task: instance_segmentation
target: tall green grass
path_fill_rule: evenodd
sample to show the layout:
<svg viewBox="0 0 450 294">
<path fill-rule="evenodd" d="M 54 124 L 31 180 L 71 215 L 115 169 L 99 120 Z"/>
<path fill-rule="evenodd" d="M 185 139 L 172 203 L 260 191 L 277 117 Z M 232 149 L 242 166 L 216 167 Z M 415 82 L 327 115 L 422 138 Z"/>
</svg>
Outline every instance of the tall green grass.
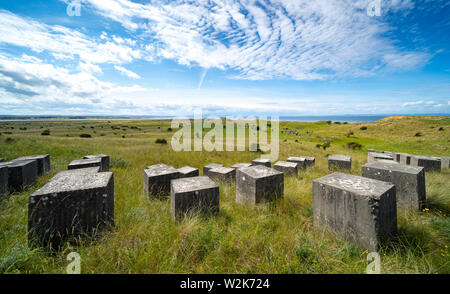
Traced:
<svg viewBox="0 0 450 294">
<path fill-rule="evenodd" d="M 187 165 L 199 168 L 213 162 L 230 166 L 239 162 L 250 162 L 260 154 L 251 152 L 172 152 L 169 141 L 175 130 L 169 131 L 170 121 L 126 121 L 36 122 L 0 123 L 0 157 L 11 159 L 24 155 L 48 153 L 52 156 L 53 173 L 39 179 L 35 186 L 24 192 L 11 195 L 0 201 L 0 273 L 65 273 L 68 253 L 76 250 L 82 257 L 82 273 L 365 273 L 367 251 L 322 230 L 312 230 L 312 181 L 329 173 L 327 165 L 327 155 L 337 153 L 353 155 L 352 174 L 360 175 L 367 158 L 367 148 L 424 154 L 449 156 L 450 122 L 449 118 L 398 118 L 371 123 L 357 124 L 298 123 L 286 122 L 281 124 L 280 130 L 285 127 L 299 131 L 300 137 L 285 132 L 280 135 L 280 161 L 290 156 L 316 156 L 316 166 L 300 174 L 298 178 L 286 178 L 284 198 L 276 203 L 253 207 L 237 205 L 235 201 L 235 187 L 231 184 L 220 184 L 220 214 L 215 217 L 193 217 L 178 223 L 171 220 L 169 199 L 149 199 L 143 192 L 142 173 L 147 165 L 163 162 L 178 168 Z M 58 252 L 50 253 L 42 249 L 30 249 L 27 245 L 27 203 L 29 195 L 44 184 L 57 172 L 66 169 L 69 162 L 85 155 L 103 153 L 111 155 L 111 167 L 115 177 L 115 228 L 103 234 L 93 241 L 84 240 L 79 244 L 68 244 Z M 450 196 L 449 171 L 445 170 L 441 173 L 426 173 L 428 210 L 421 212 L 398 213 L 399 235 L 380 250 L 382 273 L 450 273 L 448 245 L 450 238 Z M 325 150 L 316 148 L 317 144 L 328 140 L 331 145 Z M 346 147 L 351 142 L 362 144 L 362 150 Z M 156 144 L 154 140 L 165 138 L 169 145 Z M 51 136 L 41 136 L 41 131 L 50 129 Z M 90 133 L 93 138 L 79 138 L 82 133 Z M 424 134 L 419 138 L 413 136 L 417 132 Z M 367 130 L 361 131 L 360 126 L 367 126 Z"/>
</svg>

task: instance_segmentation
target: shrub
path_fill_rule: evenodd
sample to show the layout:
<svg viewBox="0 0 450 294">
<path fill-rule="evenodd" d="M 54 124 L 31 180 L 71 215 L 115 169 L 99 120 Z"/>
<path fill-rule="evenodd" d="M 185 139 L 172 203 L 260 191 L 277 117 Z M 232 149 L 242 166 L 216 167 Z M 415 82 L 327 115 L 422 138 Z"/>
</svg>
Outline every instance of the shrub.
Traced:
<svg viewBox="0 0 450 294">
<path fill-rule="evenodd" d="M 90 138 L 93 137 L 89 134 L 80 134 L 80 137 L 83 138 Z"/>
<path fill-rule="evenodd" d="M 356 149 L 357 149 L 361 150 L 362 146 L 362 145 L 356 142 L 349 142 L 351 143 L 347 143 L 347 148 L 355 150 Z"/>
<path fill-rule="evenodd" d="M 352 130 L 349 130 L 346 135 L 346 137 L 349 137 L 355 134 L 354 133 Z"/>
<path fill-rule="evenodd" d="M 331 143 L 329 142 L 327 142 L 322 145 L 323 150 L 325 150 L 331 146 Z"/>
<path fill-rule="evenodd" d="M 440 126 L 439 131 L 443 131 L 444 129 L 445 128 L 441 127 Z"/>
<path fill-rule="evenodd" d="M 418 131 L 415 135 L 415 137 L 419 137 L 423 135 L 419 132 Z"/>
<path fill-rule="evenodd" d="M 364 126 L 359 129 L 364 131 L 368 129 L 366 128 L 368 127 Z"/>
<path fill-rule="evenodd" d="M 49 136 L 50 134 L 50 130 L 46 129 L 48 130 L 44 130 L 41 134 L 43 136 Z"/>
<path fill-rule="evenodd" d="M 172 132 L 172 128 L 169 127 L 167 130 L 170 132 Z"/>
<path fill-rule="evenodd" d="M 340 125 L 342 123 L 337 121 L 333 123 L 336 124 Z"/>
<path fill-rule="evenodd" d="M 331 125 L 332 121 L 327 121 L 325 122 L 329 125 Z"/>
<path fill-rule="evenodd" d="M 320 148 L 319 149 L 323 146 L 320 144 L 316 144 L 316 148 Z"/>
<path fill-rule="evenodd" d="M 9 138 L 6 138 L 5 142 L 8 143 L 13 143 L 15 140 L 13 138 L 7 137 Z"/>
<path fill-rule="evenodd" d="M 163 138 L 164 139 L 156 139 L 155 143 L 158 144 L 163 144 L 163 145 L 167 144 L 167 140 Z"/>
</svg>

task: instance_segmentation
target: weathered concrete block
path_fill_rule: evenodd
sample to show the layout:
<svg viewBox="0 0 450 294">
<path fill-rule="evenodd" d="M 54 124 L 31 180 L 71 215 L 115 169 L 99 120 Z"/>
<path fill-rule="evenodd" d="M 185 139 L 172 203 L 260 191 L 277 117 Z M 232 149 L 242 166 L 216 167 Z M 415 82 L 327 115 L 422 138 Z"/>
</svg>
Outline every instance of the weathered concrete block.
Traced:
<svg viewBox="0 0 450 294">
<path fill-rule="evenodd" d="M 248 163 L 238 163 L 230 167 L 236 169 L 247 167 L 250 167 L 252 164 Z"/>
<path fill-rule="evenodd" d="M 39 176 L 47 174 L 51 171 L 51 168 L 50 155 L 46 154 L 44 155 L 37 155 L 20 157 L 12 161 L 24 161 L 35 160 L 37 161 L 38 175 Z"/>
<path fill-rule="evenodd" d="M 270 168 L 271 166 L 271 160 L 269 159 L 257 158 L 259 159 L 252 160 L 252 164 L 253 166 L 262 165 Z"/>
<path fill-rule="evenodd" d="M 191 167 L 187 166 L 184 167 L 180 168 L 179 167 L 178 171 L 180 174 L 180 178 L 196 177 L 199 176 L 199 170 L 196 168 Z"/>
<path fill-rule="evenodd" d="M 267 202 L 271 202 L 279 198 L 283 198 L 284 186 L 284 174 L 274 169 L 261 165 L 254 166 L 236 170 L 236 202 L 240 204 L 255 204 Z"/>
<path fill-rule="evenodd" d="M 157 164 L 148 167 L 144 172 L 144 190 L 146 194 L 150 197 L 155 196 L 166 196 L 170 195 L 170 184 L 171 180 L 177 179 L 181 177 L 180 172 L 171 166 L 163 164 Z"/>
<path fill-rule="evenodd" d="M 287 176 L 297 176 L 298 174 L 298 163 L 292 162 L 290 162 L 278 161 L 274 166 L 273 168 L 278 171 L 282 172 Z"/>
<path fill-rule="evenodd" d="M 108 171 L 110 167 L 110 158 L 108 155 L 102 154 L 98 154 L 94 155 L 88 155 L 83 157 L 83 159 L 91 159 L 100 158 L 101 160 L 101 167 L 102 171 Z"/>
<path fill-rule="evenodd" d="M 90 158 L 92 159 L 87 159 L 75 160 L 71 162 L 68 166 L 68 168 L 69 170 L 85 168 L 91 167 L 95 167 L 97 166 L 102 167 L 102 159 L 100 158 Z"/>
<path fill-rule="evenodd" d="M 16 161 L 0 163 L 0 166 L 8 166 L 8 185 L 10 192 L 15 191 L 20 191 L 34 184 L 36 181 L 38 175 L 37 160 L 30 160 L 28 161 Z"/>
<path fill-rule="evenodd" d="M 287 160 L 287 162 L 295 163 L 297 164 L 297 168 L 298 170 L 302 170 L 306 169 L 307 165 L 306 164 L 306 158 L 304 157 L 289 157 Z M 275 169 L 275 166 L 274 167 Z"/>
<path fill-rule="evenodd" d="M 6 166 L 0 166 L 0 198 L 4 196 L 7 196 L 9 192 L 8 183 L 8 167 Z"/>
<path fill-rule="evenodd" d="M 219 188 L 217 184 L 209 178 L 205 176 L 195 177 L 176 179 L 171 182 L 171 212 L 172 216 L 176 221 L 191 213 L 195 213 L 216 215 L 219 211 Z"/>
<path fill-rule="evenodd" d="M 410 165 L 424 167 L 427 172 L 433 171 L 436 172 L 440 172 L 441 170 L 441 159 L 438 157 L 426 156 L 416 155 L 412 155 L 411 158 Z"/>
<path fill-rule="evenodd" d="M 223 167 L 223 165 L 221 164 L 211 163 L 213 164 L 209 164 L 203 167 L 203 176 L 208 176 L 208 174 L 209 170 L 210 170 L 217 167 Z"/>
<path fill-rule="evenodd" d="M 371 250 L 378 250 L 383 239 L 388 239 L 397 234 L 397 218 L 395 186 L 390 183 L 367 178 L 339 173 L 334 173 L 313 181 L 313 220 L 315 228 L 324 227 L 333 233 L 353 242 L 366 249 Z"/>
<path fill-rule="evenodd" d="M 53 248 L 58 247 L 69 238 L 76 238 L 93 234 L 114 225 L 114 180 L 113 173 L 109 172 L 97 173 L 80 170 L 78 171 L 67 171 L 54 177 L 44 186 L 29 197 L 28 212 L 28 235 L 30 246 L 49 246 Z"/>
<path fill-rule="evenodd" d="M 385 161 L 389 160 L 390 161 L 394 161 L 394 160 L 393 156 L 385 153 L 369 152 L 368 155 L 368 161 L 369 163 L 374 162 L 376 162 L 380 160 L 385 160 Z"/>
<path fill-rule="evenodd" d="M 405 165 L 410 165 L 411 157 L 411 155 L 406 153 L 400 153 L 400 159 L 399 163 Z"/>
<path fill-rule="evenodd" d="M 210 169 L 207 174 L 208 174 L 208 177 L 215 181 L 226 182 L 233 182 L 235 181 L 236 169 L 232 168 L 224 167 L 215 167 L 217 168 Z"/>
<path fill-rule="evenodd" d="M 315 165 L 315 157 L 310 157 L 306 156 L 304 157 L 305 159 L 306 167 L 311 167 Z"/>
<path fill-rule="evenodd" d="M 362 176 L 369 178 L 392 183 L 395 185 L 396 189 L 397 209 L 413 210 L 417 210 L 421 211 L 424 207 L 426 201 L 425 180 L 425 172 L 423 167 L 408 166 L 399 164 L 383 163 L 378 162 L 376 163 L 368 163 L 362 167 Z"/>
<path fill-rule="evenodd" d="M 6 159 L 2 158 L 0 158 L 0 164 L 2 162 L 6 162 Z"/>
<path fill-rule="evenodd" d="M 450 162 L 450 157 L 441 157 L 441 168 L 450 168 L 449 164 Z"/>
<path fill-rule="evenodd" d="M 349 171 L 351 170 L 352 160 L 351 156 L 345 155 L 330 155 L 328 158 L 328 164 L 329 170 L 340 169 L 348 170 Z"/>
</svg>

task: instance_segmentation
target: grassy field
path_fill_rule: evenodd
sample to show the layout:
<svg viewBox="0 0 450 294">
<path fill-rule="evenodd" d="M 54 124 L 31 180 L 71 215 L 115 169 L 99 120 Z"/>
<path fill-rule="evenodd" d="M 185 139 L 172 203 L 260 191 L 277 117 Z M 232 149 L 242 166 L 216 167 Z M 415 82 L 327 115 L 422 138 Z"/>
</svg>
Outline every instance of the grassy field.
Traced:
<svg viewBox="0 0 450 294">
<path fill-rule="evenodd" d="M 272 205 L 260 205 L 253 208 L 235 204 L 235 187 L 230 184 L 220 185 L 220 214 L 214 218 L 195 217 L 176 224 L 170 217 L 170 200 L 151 200 L 143 194 L 142 174 L 146 166 L 162 162 L 178 168 L 187 165 L 199 168 L 213 162 L 230 166 L 239 162 L 249 162 L 260 155 L 253 152 L 173 152 L 169 141 L 176 130 L 170 130 L 170 120 L 114 121 L 0 122 L 0 158 L 13 159 L 20 156 L 47 153 L 51 155 L 53 173 L 39 179 L 35 186 L 19 194 L 14 194 L 0 201 L 0 273 L 65 273 L 67 264 L 66 255 L 74 250 L 82 257 L 82 273 L 365 273 L 367 252 L 348 242 L 323 231 L 312 230 L 312 181 L 329 173 L 327 166 L 327 155 L 335 153 L 352 155 L 353 159 L 352 174 L 361 175 L 361 166 L 366 163 L 368 148 L 428 155 L 450 156 L 450 117 L 390 117 L 377 122 L 367 123 L 341 123 L 319 122 L 315 123 L 281 122 L 280 127 L 280 161 L 290 156 L 316 156 L 316 166 L 300 174 L 299 178 L 286 178 L 284 199 Z M 115 180 L 115 228 L 99 237 L 96 241 L 66 246 L 59 252 L 51 254 L 41 249 L 29 249 L 27 245 L 27 204 L 29 195 L 44 184 L 56 173 L 67 168 L 68 163 L 85 155 L 99 153 L 110 154 Z M 426 173 L 427 209 L 422 212 L 398 213 L 399 235 L 380 251 L 382 273 L 450 273 L 449 241 L 450 237 L 450 170 L 439 173 Z M 298 136 L 282 131 L 283 127 L 297 131 Z M 155 139 L 166 139 L 170 144 L 156 144 Z"/>
</svg>

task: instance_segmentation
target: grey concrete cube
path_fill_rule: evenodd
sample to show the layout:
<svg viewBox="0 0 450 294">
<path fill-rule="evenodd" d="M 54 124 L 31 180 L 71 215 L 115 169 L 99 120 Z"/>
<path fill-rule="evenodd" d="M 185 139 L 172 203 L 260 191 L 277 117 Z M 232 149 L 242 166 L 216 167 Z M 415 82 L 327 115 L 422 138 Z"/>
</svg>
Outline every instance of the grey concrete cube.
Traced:
<svg viewBox="0 0 450 294">
<path fill-rule="evenodd" d="M 171 182 L 171 213 L 174 220 L 179 220 L 192 213 L 194 214 L 199 213 L 205 215 L 216 215 L 219 211 L 219 188 L 217 184 L 208 177 L 204 176 L 199 177 L 195 177 L 176 179 Z"/>
<path fill-rule="evenodd" d="M 390 161 L 394 161 L 393 155 L 388 154 L 384 153 L 370 152 L 368 154 L 368 161 L 369 163 L 374 162 L 376 162 L 380 160 Z"/>
<path fill-rule="evenodd" d="M 279 162 L 275 163 L 273 168 L 278 171 L 282 172 L 284 175 L 289 176 L 297 176 L 298 174 L 298 163 L 293 162 L 277 161 Z"/>
<path fill-rule="evenodd" d="M 252 160 L 252 166 L 255 166 L 260 165 L 265 166 L 270 168 L 271 166 L 271 160 L 269 159 L 257 158 L 259 159 Z"/>
<path fill-rule="evenodd" d="M 230 167 L 236 169 L 247 167 L 249 167 L 253 164 L 247 163 L 236 163 L 238 164 L 234 164 L 234 165 Z"/>
<path fill-rule="evenodd" d="M 98 154 L 94 155 L 88 155 L 83 157 L 83 159 L 91 159 L 100 158 L 101 160 L 101 167 L 102 171 L 108 171 L 110 167 L 110 158 L 108 155 L 102 154 Z"/>
<path fill-rule="evenodd" d="M 0 158 L 0 164 L 2 162 L 6 162 L 6 159 L 2 158 Z"/>
<path fill-rule="evenodd" d="M 9 191 L 8 184 L 8 167 L 6 166 L 0 166 L 0 198 L 8 195 Z"/>
<path fill-rule="evenodd" d="M 306 164 L 306 158 L 304 157 L 290 157 L 287 159 L 287 163 L 288 162 L 296 163 L 298 165 L 297 168 L 298 170 L 302 170 L 306 169 L 307 165 Z M 275 169 L 275 166 L 274 167 Z"/>
<path fill-rule="evenodd" d="M 68 166 L 68 168 L 69 170 L 85 168 L 91 167 L 95 167 L 97 166 L 101 168 L 102 166 L 102 159 L 100 158 L 90 158 L 92 159 L 87 159 L 75 160 L 71 162 Z"/>
<path fill-rule="evenodd" d="M 450 157 L 441 157 L 441 168 L 449 168 Z"/>
<path fill-rule="evenodd" d="M 315 165 L 315 157 L 310 157 L 306 156 L 304 157 L 305 159 L 306 167 L 311 167 Z"/>
<path fill-rule="evenodd" d="M 436 172 L 440 172 L 441 170 L 441 159 L 438 157 L 427 156 L 417 155 L 413 155 L 412 157 L 411 155 L 411 160 L 410 165 L 424 167 L 426 172 L 432 172 L 430 171 Z"/>
<path fill-rule="evenodd" d="M 223 167 L 223 165 L 221 164 L 211 163 L 213 164 L 209 164 L 203 167 L 203 176 L 208 176 L 208 174 L 209 170 L 210 170 L 217 167 Z"/>
<path fill-rule="evenodd" d="M 57 248 L 65 241 L 71 238 L 77 238 L 94 234 L 114 225 L 114 180 L 113 173 L 109 172 L 96 173 L 80 171 L 67 171 L 61 174 L 58 174 L 45 185 L 29 197 L 28 212 L 28 234 L 29 242 L 32 247 L 37 246 L 48 246 L 53 248 Z"/>
<path fill-rule="evenodd" d="M 38 175 L 41 176 L 47 174 L 51 171 L 51 168 L 50 155 L 46 154 L 44 155 L 37 155 L 20 157 L 14 160 L 15 161 L 24 161 L 35 160 L 37 161 Z"/>
<path fill-rule="evenodd" d="M 340 173 L 334 173 L 313 181 L 313 222 L 315 228 L 326 228 L 331 232 L 346 239 L 351 241 L 368 250 L 375 251 L 379 249 L 381 242 L 395 236 L 397 232 L 397 220 L 396 197 L 395 186 L 390 183 L 362 177 Z"/>
<path fill-rule="evenodd" d="M 329 170 L 340 169 L 351 171 L 352 160 L 351 156 L 345 155 L 341 155 L 337 154 L 339 155 L 330 155 L 328 158 L 328 164 Z"/>
<path fill-rule="evenodd" d="M 177 179 L 181 177 L 181 175 L 179 171 L 171 166 L 163 164 L 158 164 L 147 167 L 144 171 L 144 192 L 150 197 L 166 196 L 170 195 L 170 184 L 171 180 Z"/>
<path fill-rule="evenodd" d="M 38 174 L 37 160 L 31 160 L 27 161 L 16 161 L 0 163 L 0 167 L 3 166 L 8 166 L 8 186 L 10 192 L 17 191 L 21 191 L 32 185 L 36 182 Z"/>
<path fill-rule="evenodd" d="M 196 168 L 191 167 L 187 166 L 184 167 L 180 168 L 179 167 L 178 171 L 180 174 L 180 178 L 195 177 L 199 176 L 199 170 Z"/>
<path fill-rule="evenodd" d="M 209 178 L 217 182 L 233 182 L 235 181 L 236 169 L 232 168 L 224 167 L 215 167 L 217 168 L 210 169 L 207 174 Z"/>
<path fill-rule="evenodd" d="M 261 203 L 270 202 L 283 197 L 284 189 L 284 174 L 274 169 L 261 165 L 258 165 L 236 170 L 236 202 L 239 204 L 249 204 L 253 205 Z"/>
<path fill-rule="evenodd" d="M 362 176 L 365 177 L 395 184 L 396 190 L 397 208 L 405 210 L 417 210 L 421 211 L 424 207 L 426 201 L 425 180 L 425 172 L 423 167 L 417 167 L 398 164 L 382 163 L 379 162 L 375 163 L 368 163 L 362 167 Z"/>
<path fill-rule="evenodd" d="M 411 157 L 412 155 L 405 153 L 400 153 L 400 159 L 399 163 L 405 165 L 410 165 L 411 159 Z"/>
</svg>

